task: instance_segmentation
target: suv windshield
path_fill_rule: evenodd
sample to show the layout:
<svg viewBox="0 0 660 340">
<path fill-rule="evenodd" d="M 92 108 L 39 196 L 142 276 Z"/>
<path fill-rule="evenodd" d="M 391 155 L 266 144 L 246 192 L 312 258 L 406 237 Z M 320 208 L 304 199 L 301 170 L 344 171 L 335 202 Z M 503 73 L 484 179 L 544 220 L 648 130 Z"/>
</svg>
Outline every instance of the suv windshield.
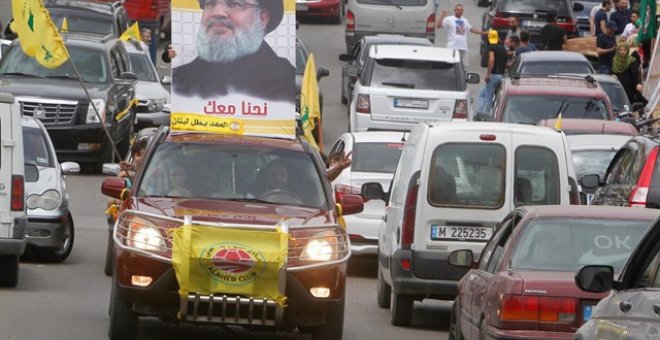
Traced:
<svg viewBox="0 0 660 340">
<path fill-rule="evenodd" d="M 153 68 L 150 60 L 148 55 L 143 53 L 130 53 L 129 56 L 133 72 L 135 73 L 139 81 L 154 82 L 158 82 L 158 78 Z"/>
<path fill-rule="evenodd" d="M 370 86 L 379 87 L 386 87 L 412 89 L 436 90 L 445 91 L 462 91 L 466 89 L 466 84 L 459 75 L 463 73 L 458 64 L 421 60 L 389 59 L 376 59 L 371 73 Z"/>
<path fill-rule="evenodd" d="M 23 52 L 19 44 L 14 44 L 9 50 L 7 55 L 3 56 L 0 66 L 0 76 L 16 74 L 41 78 L 57 78 L 78 80 L 77 76 L 72 66 L 70 61 L 63 63 L 60 67 L 53 69 L 46 68 L 38 63 L 36 59 L 28 56 Z M 71 46 L 66 47 L 84 82 L 91 83 L 106 83 L 110 81 L 110 76 L 106 60 L 106 56 L 102 50 L 89 49 Z"/>
<path fill-rule="evenodd" d="M 538 95 L 518 95 L 508 97 L 502 116 L 502 121 L 510 123 L 519 123 L 536 125 L 540 120 L 556 118 L 561 111 L 563 118 L 576 118 L 591 119 L 608 120 L 609 116 L 604 99 L 592 98 Z"/>
<path fill-rule="evenodd" d="M 364 4 L 374 5 L 391 6 L 424 6 L 427 4 L 427 0 L 357 0 L 357 3 Z"/>
<path fill-rule="evenodd" d="M 35 128 L 23 128 L 24 152 L 24 160 L 25 164 L 30 164 L 47 167 L 54 167 L 49 152 L 46 139 L 41 129 Z"/>
<path fill-rule="evenodd" d="M 403 143 L 355 143 L 352 153 L 352 160 L 351 171 L 356 172 L 366 172 L 393 173 L 396 169 L 403 145 Z"/>
<path fill-rule="evenodd" d="M 113 36 L 117 36 L 113 22 L 113 17 L 109 15 L 102 15 L 89 12 L 81 12 L 52 8 L 47 8 L 50 14 L 53 22 L 58 28 L 62 27 L 63 19 L 66 18 L 67 22 L 68 32 L 80 32 L 104 35 L 112 34 Z"/>
<path fill-rule="evenodd" d="M 232 200 L 262 201 L 266 203 L 292 205 L 327 209 L 327 202 L 319 174 L 311 155 L 301 152 L 270 148 L 264 145 L 254 146 L 247 145 L 180 142 L 166 142 L 159 145 L 145 170 L 138 192 L 140 196 Z"/>
<path fill-rule="evenodd" d="M 569 16 L 568 0 L 546 0 L 542 1 L 534 0 L 505 0 L 500 10 L 502 12 L 512 12 L 533 13 L 538 12 L 545 13 L 550 10 L 555 10 L 559 16 Z"/>
<path fill-rule="evenodd" d="M 579 151 L 573 151 L 573 160 L 577 178 L 581 178 L 585 175 L 590 174 L 598 174 L 600 178 L 604 178 L 607 169 L 617 150 L 583 150 Z"/>
</svg>

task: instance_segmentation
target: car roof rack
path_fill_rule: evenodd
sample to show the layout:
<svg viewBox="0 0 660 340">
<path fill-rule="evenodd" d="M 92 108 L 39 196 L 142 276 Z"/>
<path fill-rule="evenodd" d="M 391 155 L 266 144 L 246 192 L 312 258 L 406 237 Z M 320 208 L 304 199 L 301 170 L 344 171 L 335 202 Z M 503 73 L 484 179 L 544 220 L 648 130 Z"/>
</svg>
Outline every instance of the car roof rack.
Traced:
<svg viewBox="0 0 660 340">
<path fill-rule="evenodd" d="M 569 79 L 584 80 L 588 84 L 594 88 L 597 84 L 596 79 L 590 74 L 582 75 L 584 74 L 575 74 L 565 73 L 545 75 L 537 74 L 528 74 L 512 73 L 509 77 L 513 80 L 519 80 L 523 78 L 538 78 L 561 79 Z"/>
</svg>

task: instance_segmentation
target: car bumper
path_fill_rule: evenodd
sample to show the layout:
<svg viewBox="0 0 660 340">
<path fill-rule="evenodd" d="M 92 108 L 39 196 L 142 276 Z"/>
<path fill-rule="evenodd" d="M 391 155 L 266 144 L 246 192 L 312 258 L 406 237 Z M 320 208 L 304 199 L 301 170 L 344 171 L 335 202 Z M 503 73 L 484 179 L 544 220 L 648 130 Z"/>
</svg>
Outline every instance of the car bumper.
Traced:
<svg viewBox="0 0 660 340">
<path fill-rule="evenodd" d="M 358 215 L 350 215 L 344 217 L 347 227 L 347 232 L 349 235 L 351 242 L 351 251 L 353 255 L 376 255 L 378 248 L 378 231 L 382 220 L 380 219 L 362 218 Z"/>
<path fill-rule="evenodd" d="M 312 4 L 306 5 L 301 5 L 306 7 L 296 6 L 296 16 L 305 18 L 306 17 L 335 17 L 340 14 L 340 1 L 344 0 L 337 0 L 339 1 L 327 2 L 320 2 Z"/>
<path fill-rule="evenodd" d="M 46 127 L 55 148 L 59 161 L 90 162 L 95 162 L 102 161 L 102 144 L 105 139 L 102 124 L 86 124 L 84 125 L 50 127 Z M 98 144 L 98 148 L 79 149 L 79 144 L 83 143 L 90 144 Z M 106 124 L 106 129 L 111 129 L 111 124 Z"/>
<path fill-rule="evenodd" d="M 397 294 L 412 295 L 416 295 L 446 300 L 452 300 L 457 296 L 458 290 L 457 286 L 458 282 L 463 273 L 463 269 L 455 268 L 448 270 L 447 275 L 450 279 L 428 279 L 420 278 L 415 275 L 416 266 L 421 266 L 415 263 L 414 258 L 413 251 L 409 250 L 397 250 L 392 256 L 390 265 L 390 269 L 392 280 L 392 287 Z M 411 264 L 409 269 L 404 269 L 401 264 L 403 260 L 407 260 Z M 428 263 L 424 265 L 432 265 Z"/>
<path fill-rule="evenodd" d="M 144 128 L 151 127 L 159 127 L 164 124 L 169 126 L 170 117 L 170 113 L 158 112 L 151 113 L 136 113 L 137 125 L 137 129 L 140 130 Z"/>
<path fill-rule="evenodd" d="M 386 31 L 375 32 L 369 31 L 345 31 L 345 39 L 348 53 L 351 53 L 358 41 L 359 41 L 365 36 L 369 36 L 381 34 L 399 34 L 410 37 L 424 38 L 428 39 L 431 43 L 435 43 L 435 34 L 417 33 L 386 32 Z"/>
<path fill-rule="evenodd" d="M 536 331 L 528 330 L 502 330 L 488 325 L 486 329 L 486 340 L 539 340 L 572 339 L 573 333 L 565 332 Z"/>
<path fill-rule="evenodd" d="M 19 218 L 15 218 L 11 233 L 15 237 L 11 238 L 0 238 L 0 256 L 7 255 L 21 256 L 25 249 L 26 245 L 25 234 L 25 230 L 27 222 L 27 217 L 21 217 Z"/>
<path fill-rule="evenodd" d="M 56 216 L 47 218 L 41 217 L 28 217 L 25 234 L 27 244 L 32 246 L 41 247 L 57 248 L 62 246 L 64 232 L 68 214 L 65 213 L 60 216 Z"/>
</svg>

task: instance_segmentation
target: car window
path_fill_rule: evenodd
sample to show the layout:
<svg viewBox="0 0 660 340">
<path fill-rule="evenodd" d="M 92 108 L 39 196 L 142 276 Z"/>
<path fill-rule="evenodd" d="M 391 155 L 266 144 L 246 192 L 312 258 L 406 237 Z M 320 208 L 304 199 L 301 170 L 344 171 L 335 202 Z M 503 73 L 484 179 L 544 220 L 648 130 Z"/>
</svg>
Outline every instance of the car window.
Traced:
<svg viewBox="0 0 660 340">
<path fill-rule="evenodd" d="M 112 34 L 114 36 L 118 36 L 117 31 L 116 33 L 112 15 L 98 15 L 90 12 L 78 13 L 68 10 L 61 10 L 53 8 L 48 8 L 52 20 L 56 27 L 61 28 L 64 18 L 66 18 L 68 30 L 70 32 L 80 32 L 104 35 Z"/>
<path fill-rule="evenodd" d="M 492 271 L 488 269 L 492 266 L 489 265 L 498 261 L 492 259 L 499 254 L 495 253 L 501 253 L 501 249 L 499 251 L 498 248 L 501 248 L 501 243 L 502 238 L 506 235 L 507 239 L 509 237 L 511 228 L 514 214 L 512 213 L 499 223 L 495 232 L 482 251 L 480 259 L 478 268 L 485 271 L 492 272 Z"/>
<path fill-rule="evenodd" d="M 427 4 L 427 0 L 357 0 L 357 3 L 364 4 L 374 5 L 393 6 L 423 6 Z"/>
<path fill-rule="evenodd" d="M 428 187 L 429 201 L 432 205 L 441 206 L 498 208 L 502 206 L 504 199 L 506 164 L 506 152 L 504 147 L 500 144 L 466 143 L 449 143 L 438 146 L 433 152 Z"/>
<path fill-rule="evenodd" d="M 205 199 L 244 200 L 258 199 L 276 204 L 294 205 L 327 209 L 327 202 L 320 176 L 311 155 L 301 152 L 270 148 L 263 146 L 254 146 L 227 144 L 185 143 L 165 142 L 159 145 L 146 168 L 142 181 L 139 185 L 139 195 L 144 196 Z"/>
<path fill-rule="evenodd" d="M 655 256 L 652 261 L 647 264 L 645 269 L 641 272 L 642 274 L 635 286 L 639 288 L 650 287 L 660 288 L 660 271 L 658 267 L 660 263 L 660 252 L 657 252 Z"/>
<path fill-rule="evenodd" d="M 606 103 L 603 99 L 578 97 L 555 96 L 539 95 L 514 95 L 508 97 L 502 115 L 504 122 L 529 124 L 536 125 L 540 120 L 547 119 L 555 119 L 561 111 L 563 118 L 578 118 L 608 120 L 609 116 Z"/>
<path fill-rule="evenodd" d="M 46 137 L 41 129 L 35 128 L 23 128 L 24 154 L 24 158 L 25 164 L 31 164 L 39 166 L 50 167 L 50 168 L 54 167 L 52 157 L 51 159 Z"/>
<path fill-rule="evenodd" d="M 341 139 L 339 140 L 338 140 L 332 148 L 329 154 L 331 156 L 339 153 L 343 153 L 345 148 L 345 144 L 343 140 Z"/>
<path fill-rule="evenodd" d="M 36 59 L 25 55 L 19 45 L 15 43 L 3 58 L 3 62 L 0 66 L 0 75 L 11 73 L 18 73 L 30 75 L 37 77 L 68 78 L 78 80 L 77 76 L 70 62 L 66 62 L 57 68 L 51 69 L 45 67 L 39 64 Z M 84 82 L 93 83 L 107 83 L 110 77 L 105 55 L 102 50 L 91 49 L 74 46 L 67 46 L 72 61 L 76 66 Z"/>
<path fill-rule="evenodd" d="M 624 90 L 620 84 L 615 82 L 601 82 L 600 84 L 609 97 L 613 110 L 617 112 L 626 111 L 624 106 L 628 105 L 628 110 L 630 110 L 630 104 L 626 94 Z"/>
<path fill-rule="evenodd" d="M 534 13 L 542 11 L 546 12 L 551 9 L 556 11 L 559 16 L 569 16 L 568 1 L 564 0 L 546 0 L 542 1 L 534 0 L 504 0 L 499 11 L 506 12 L 513 12 Z"/>
<path fill-rule="evenodd" d="M 608 166 L 615 155 L 617 150 L 581 150 L 579 151 L 573 151 L 573 160 L 577 177 L 577 178 L 581 178 L 585 175 L 590 174 L 598 174 L 603 179 Z"/>
<path fill-rule="evenodd" d="M 463 74 L 458 64 L 423 60 L 387 59 L 379 59 L 374 62 L 369 86 L 408 89 L 436 90 L 445 91 L 464 91 L 466 86 L 459 74 Z"/>
<path fill-rule="evenodd" d="M 135 73 L 139 81 L 154 82 L 158 82 L 158 77 L 153 68 L 150 58 L 147 54 L 141 53 L 130 53 L 130 60 L 133 72 Z"/>
<path fill-rule="evenodd" d="M 612 265 L 618 274 L 622 269 L 633 250 L 650 224 L 649 220 L 632 220 L 589 218 L 540 218 L 531 221 L 527 224 L 512 254 L 511 263 L 512 268 L 535 270 L 566 271 L 575 272 L 585 265 Z"/>
<path fill-rule="evenodd" d="M 619 158 L 613 169 L 611 176 L 609 176 L 607 180 L 607 184 L 618 185 L 625 185 L 633 178 L 632 174 L 633 168 L 633 164 L 635 160 L 635 152 L 629 148 L 635 143 L 630 143 Z"/>
<path fill-rule="evenodd" d="M 536 75 L 548 75 L 552 74 L 565 73 L 589 74 L 594 72 L 586 60 L 582 63 L 564 62 L 554 62 L 550 61 L 546 62 L 527 62 L 523 63 L 520 72 L 521 74 Z"/>
<path fill-rule="evenodd" d="M 296 74 L 299 75 L 303 75 L 305 70 L 308 56 L 304 48 L 300 42 L 296 42 Z"/>
<path fill-rule="evenodd" d="M 536 205 L 559 204 L 560 198 L 560 191 L 559 172 L 557 156 L 553 151 L 545 147 L 531 146 L 521 146 L 516 149 L 515 158 L 515 167 L 514 196 L 516 206 L 523 205 Z"/>
<path fill-rule="evenodd" d="M 366 172 L 393 173 L 396 169 L 401 152 L 403 148 L 404 143 L 357 143 L 353 145 L 351 172 Z"/>
</svg>

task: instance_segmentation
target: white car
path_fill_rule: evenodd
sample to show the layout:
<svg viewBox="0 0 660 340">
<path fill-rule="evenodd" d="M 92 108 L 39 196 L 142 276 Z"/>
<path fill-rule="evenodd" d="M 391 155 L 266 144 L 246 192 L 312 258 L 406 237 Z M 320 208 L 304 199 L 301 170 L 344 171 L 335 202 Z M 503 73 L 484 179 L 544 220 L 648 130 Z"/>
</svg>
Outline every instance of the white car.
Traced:
<svg viewBox="0 0 660 340">
<path fill-rule="evenodd" d="M 329 155 L 352 152 L 352 165 L 341 173 L 332 183 L 335 194 L 338 197 L 344 194 L 360 194 L 363 182 L 377 182 L 388 191 L 407 134 L 396 132 L 359 132 L 357 133 L 344 133 L 335 143 Z M 385 212 L 385 203 L 381 200 L 371 200 L 365 202 L 363 212 L 344 217 L 347 227 L 347 231 L 351 240 L 351 250 L 353 255 L 377 255 L 378 237 L 378 230 Z"/>
<path fill-rule="evenodd" d="M 378 130 L 410 131 L 418 122 L 427 122 L 461 120 L 471 120 L 473 113 L 469 91 L 467 83 L 479 83 L 479 75 L 475 73 L 466 74 L 461 62 L 460 55 L 456 50 L 431 46 L 397 45 L 373 45 L 369 51 L 369 56 L 355 85 L 352 101 L 349 110 L 349 128 L 350 132 Z"/>
</svg>

